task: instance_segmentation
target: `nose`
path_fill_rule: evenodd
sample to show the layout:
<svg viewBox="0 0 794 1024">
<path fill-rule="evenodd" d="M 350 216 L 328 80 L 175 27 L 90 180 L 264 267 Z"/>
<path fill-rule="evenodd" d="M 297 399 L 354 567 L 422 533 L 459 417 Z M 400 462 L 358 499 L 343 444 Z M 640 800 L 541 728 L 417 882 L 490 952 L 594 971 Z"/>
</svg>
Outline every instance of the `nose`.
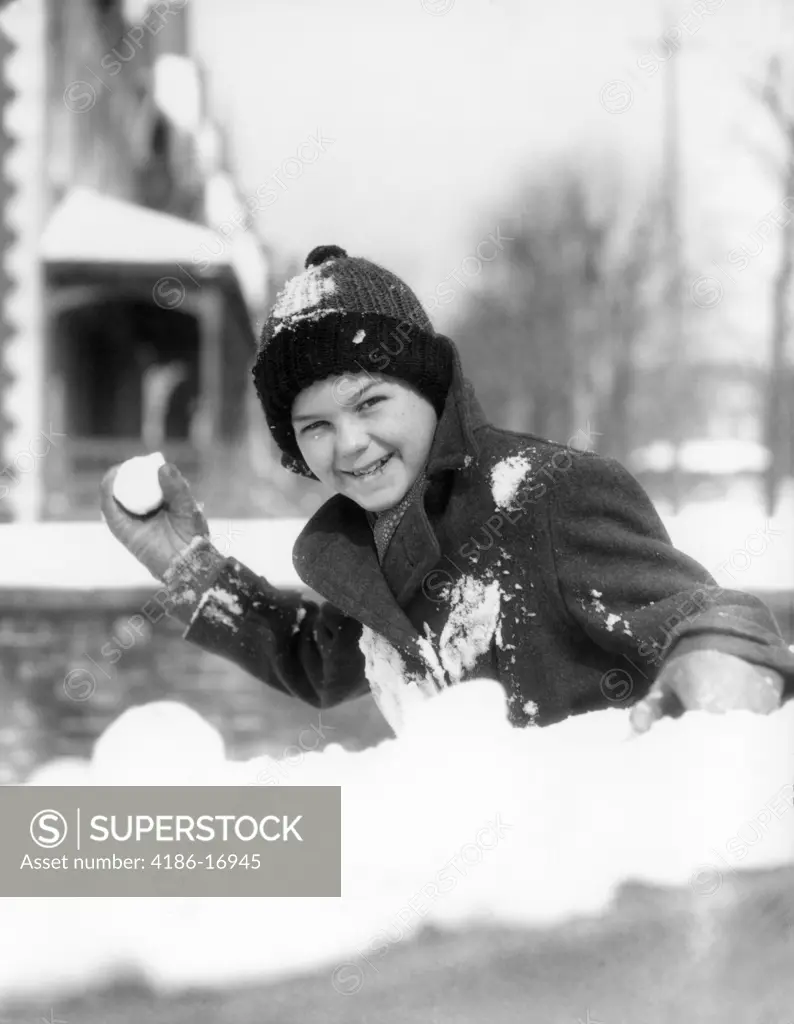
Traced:
<svg viewBox="0 0 794 1024">
<path fill-rule="evenodd" d="M 349 468 L 349 464 L 361 453 L 366 450 L 369 444 L 369 438 L 365 429 L 357 418 L 343 417 L 337 426 L 336 441 L 337 463 L 344 468 Z"/>
</svg>

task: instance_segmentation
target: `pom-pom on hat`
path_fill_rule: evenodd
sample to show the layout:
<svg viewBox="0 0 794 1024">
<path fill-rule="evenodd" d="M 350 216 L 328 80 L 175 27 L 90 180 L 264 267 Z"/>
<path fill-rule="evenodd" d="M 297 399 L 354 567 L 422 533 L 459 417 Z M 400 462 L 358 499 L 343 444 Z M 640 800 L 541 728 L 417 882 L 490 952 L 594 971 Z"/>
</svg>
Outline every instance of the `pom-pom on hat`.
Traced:
<svg viewBox="0 0 794 1024">
<path fill-rule="evenodd" d="M 429 318 L 414 292 L 395 274 L 363 258 L 348 256 L 344 249 L 331 244 L 315 247 L 306 258 L 304 272 L 289 280 L 279 295 L 263 327 L 252 377 L 272 435 L 282 453 L 282 464 L 294 472 L 314 479 L 300 453 L 291 422 L 293 401 L 302 390 L 316 382 L 349 374 L 380 374 L 405 381 L 426 397 L 440 417 L 452 378 L 453 358 L 450 342 L 435 333 Z"/>
</svg>

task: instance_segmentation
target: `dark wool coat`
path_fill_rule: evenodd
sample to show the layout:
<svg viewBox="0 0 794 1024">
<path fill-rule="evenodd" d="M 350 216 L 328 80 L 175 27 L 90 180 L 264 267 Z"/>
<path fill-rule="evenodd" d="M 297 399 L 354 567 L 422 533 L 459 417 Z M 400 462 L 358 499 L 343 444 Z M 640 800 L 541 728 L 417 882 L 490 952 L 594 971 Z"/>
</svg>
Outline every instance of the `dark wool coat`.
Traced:
<svg viewBox="0 0 794 1024">
<path fill-rule="evenodd" d="M 206 546 L 199 599 L 185 638 L 240 665 L 261 681 L 317 707 L 328 707 L 371 691 L 389 723 L 399 733 L 406 705 L 462 680 L 485 676 L 499 680 L 507 693 L 513 723 L 549 725 L 571 714 L 606 707 L 625 707 L 644 696 L 666 658 L 697 648 L 718 649 L 783 673 L 788 697 L 793 691 L 794 659 L 766 605 L 752 596 L 720 588 L 699 564 L 673 548 L 658 515 L 638 482 L 615 461 L 531 436 L 489 426 L 457 362 L 453 384 L 431 448 L 425 498 L 408 509 L 380 566 L 365 511 L 340 494 L 325 503 L 308 523 L 295 544 L 293 559 L 299 576 L 325 603 L 277 590 L 233 558 L 225 559 Z M 186 606 L 197 578 L 183 570 L 168 580 L 173 601 Z"/>
</svg>

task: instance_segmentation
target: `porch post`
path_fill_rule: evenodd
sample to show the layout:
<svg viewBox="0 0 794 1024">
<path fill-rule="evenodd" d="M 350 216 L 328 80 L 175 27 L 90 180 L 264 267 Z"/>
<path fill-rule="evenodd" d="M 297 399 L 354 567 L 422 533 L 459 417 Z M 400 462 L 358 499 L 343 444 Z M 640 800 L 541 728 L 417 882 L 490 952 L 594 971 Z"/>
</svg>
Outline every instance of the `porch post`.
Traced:
<svg viewBox="0 0 794 1024">
<path fill-rule="evenodd" d="M 191 426 L 191 441 L 198 451 L 200 470 L 202 480 L 210 480 L 213 462 L 218 451 L 222 410 L 223 356 L 222 337 L 223 301 L 220 289 L 213 281 L 203 283 L 198 295 L 198 308 L 200 355 L 200 377 L 198 410 Z"/>
</svg>

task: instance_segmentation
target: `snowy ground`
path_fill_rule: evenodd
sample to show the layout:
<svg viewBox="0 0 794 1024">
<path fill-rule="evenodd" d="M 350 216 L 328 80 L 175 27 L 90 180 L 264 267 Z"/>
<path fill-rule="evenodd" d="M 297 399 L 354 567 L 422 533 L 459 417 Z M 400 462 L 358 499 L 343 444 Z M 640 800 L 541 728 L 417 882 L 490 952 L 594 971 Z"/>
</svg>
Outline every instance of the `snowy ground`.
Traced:
<svg viewBox="0 0 794 1024">
<path fill-rule="evenodd" d="M 583 919 L 603 920 L 621 884 L 632 880 L 677 887 L 710 908 L 747 869 L 794 864 L 794 817 L 791 754 L 794 731 L 794 701 L 771 716 L 689 714 L 676 721 L 663 721 L 642 737 L 631 736 L 625 711 L 600 711 L 541 730 L 512 730 L 507 723 L 503 691 L 487 680 L 452 689 L 421 708 L 405 736 L 355 754 L 333 745 L 286 767 L 264 756 L 248 762 L 228 762 L 216 732 L 193 712 L 164 702 L 126 711 L 97 742 L 92 762 L 48 766 L 30 781 L 40 784 L 260 784 L 343 785 L 343 897 L 339 899 L 209 899 L 0 900 L 0 1018 L 4 1000 L 27 997 L 57 1001 L 83 992 L 119 974 L 139 977 L 160 994 L 289 978 L 307 972 L 327 976 L 328 994 L 352 994 L 370 971 L 429 924 L 459 935 L 487 926 L 552 927 Z"/>
</svg>

